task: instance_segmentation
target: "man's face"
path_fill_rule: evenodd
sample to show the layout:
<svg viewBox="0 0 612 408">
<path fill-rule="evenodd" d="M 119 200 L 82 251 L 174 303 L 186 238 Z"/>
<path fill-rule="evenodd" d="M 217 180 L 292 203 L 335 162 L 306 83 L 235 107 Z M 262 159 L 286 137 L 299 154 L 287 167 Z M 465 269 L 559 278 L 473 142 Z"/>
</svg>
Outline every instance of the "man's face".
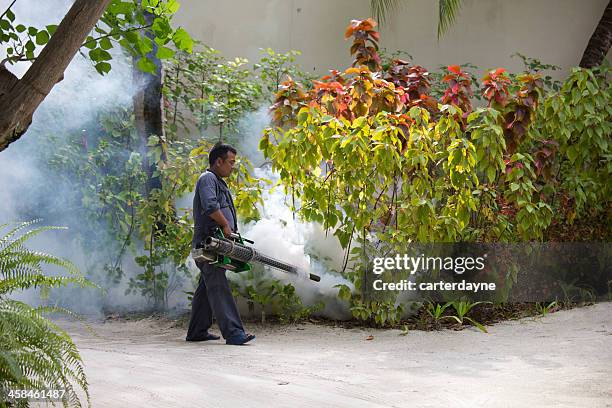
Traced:
<svg viewBox="0 0 612 408">
<path fill-rule="evenodd" d="M 217 173 L 220 177 L 229 177 L 235 165 L 236 161 L 236 155 L 232 152 L 228 150 L 226 159 L 220 158 L 217 159 L 217 163 L 216 167 Z"/>
</svg>

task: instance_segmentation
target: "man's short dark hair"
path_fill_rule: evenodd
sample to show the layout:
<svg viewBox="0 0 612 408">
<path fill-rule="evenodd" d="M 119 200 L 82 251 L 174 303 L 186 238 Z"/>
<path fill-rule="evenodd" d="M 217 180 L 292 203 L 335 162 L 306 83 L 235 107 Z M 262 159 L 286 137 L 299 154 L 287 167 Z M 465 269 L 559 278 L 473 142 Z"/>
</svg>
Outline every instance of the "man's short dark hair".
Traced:
<svg viewBox="0 0 612 408">
<path fill-rule="evenodd" d="M 217 143 L 212 148 L 209 153 L 209 162 L 210 166 L 213 166 L 218 158 L 222 158 L 223 160 L 227 159 L 227 151 L 237 154 L 237 150 L 232 146 L 228 144 L 222 143 Z"/>
</svg>

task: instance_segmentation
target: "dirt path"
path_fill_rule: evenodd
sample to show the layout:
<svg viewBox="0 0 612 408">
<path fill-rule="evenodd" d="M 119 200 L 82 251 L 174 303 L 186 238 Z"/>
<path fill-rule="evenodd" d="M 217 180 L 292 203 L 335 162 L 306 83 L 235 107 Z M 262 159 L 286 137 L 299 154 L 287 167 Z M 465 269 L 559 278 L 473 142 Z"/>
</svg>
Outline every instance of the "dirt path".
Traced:
<svg viewBox="0 0 612 408">
<path fill-rule="evenodd" d="M 253 345 L 240 347 L 226 346 L 223 342 L 185 343 L 183 330 L 172 326 L 171 322 L 155 320 L 114 321 L 92 325 L 98 337 L 71 325 L 70 329 L 85 361 L 94 407 L 314 407 L 591 407 L 612 407 L 612 302 L 560 312 L 541 318 L 507 322 L 490 327 L 488 335 L 475 330 L 428 332 L 414 331 L 403 337 L 395 330 L 388 331 L 334 328 L 309 324 L 285 327 L 248 327 L 258 336 Z M 374 340 L 365 340 L 371 334 Z"/>
</svg>

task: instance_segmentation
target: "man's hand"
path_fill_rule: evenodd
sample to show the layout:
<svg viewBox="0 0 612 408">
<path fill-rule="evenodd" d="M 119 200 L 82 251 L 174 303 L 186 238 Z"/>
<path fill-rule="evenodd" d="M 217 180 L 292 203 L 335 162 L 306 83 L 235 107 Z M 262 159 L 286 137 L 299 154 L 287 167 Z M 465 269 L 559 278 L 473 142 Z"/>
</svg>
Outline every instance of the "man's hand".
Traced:
<svg viewBox="0 0 612 408">
<path fill-rule="evenodd" d="M 217 210 L 210 214 L 210 216 L 217 224 L 221 226 L 223 233 L 226 238 L 230 238 L 232 233 L 232 231 L 227 220 L 223 214 L 220 210 Z"/>
<path fill-rule="evenodd" d="M 232 231 L 229 225 L 226 224 L 226 225 L 222 227 L 222 229 L 223 233 L 226 238 L 230 238 L 232 233 Z"/>
</svg>

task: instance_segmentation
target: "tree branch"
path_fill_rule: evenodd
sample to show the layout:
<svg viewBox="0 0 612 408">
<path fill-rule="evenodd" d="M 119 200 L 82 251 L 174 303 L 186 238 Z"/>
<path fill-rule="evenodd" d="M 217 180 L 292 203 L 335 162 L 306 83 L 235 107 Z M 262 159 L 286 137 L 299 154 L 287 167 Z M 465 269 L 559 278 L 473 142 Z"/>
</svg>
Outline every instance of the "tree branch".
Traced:
<svg viewBox="0 0 612 408">
<path fill-rule="evenodd" d="M 16 56 L 8 57 L 4 58 L 1 62 L 0 60 L 0 65 L 4 66 L 7 62 L 11 61 L 12 62 L 18 62 L 35 61 L 37 57 L 30 58 L 26 58 L 22 56 L 24 55 L 14 55 Z"/>
<path fill-rule="evenodd" d="M 65 70 L 87 36 L 101 16 L 111 0 L 76 0 L 59 25 L 56 31 L 47 44 L 22 78 L 2 95 L 0 95 L 0 151 L 4 150 L 8 145 L 21 137 L 30 125 L 32 116 L 35 111 L 49 93 L 56 83 L 62 79 Z"/>
<path fill-rule="evenodd" d="M 129 29 L 123 30 L 117 33 L 110 33 L 87 41 L 82 44 L 81 43 L 81 47 L 86 46 L 91 43 L 96 42 L 102 39 L 110 37 L 117 35 L 124 34 L 130 32 L 137 31 L 149 28 L 153 25 L 149 24 L 144 26 L 131 28 Z"/>
<path fill-rule="evenodd" d="M 0 20 L 4 17 L 16 2 L 18 0 L 13 0 L 11 4 L 8 7 L 3 13 L 4 14 L 0 15 Z"/>
</svg>

